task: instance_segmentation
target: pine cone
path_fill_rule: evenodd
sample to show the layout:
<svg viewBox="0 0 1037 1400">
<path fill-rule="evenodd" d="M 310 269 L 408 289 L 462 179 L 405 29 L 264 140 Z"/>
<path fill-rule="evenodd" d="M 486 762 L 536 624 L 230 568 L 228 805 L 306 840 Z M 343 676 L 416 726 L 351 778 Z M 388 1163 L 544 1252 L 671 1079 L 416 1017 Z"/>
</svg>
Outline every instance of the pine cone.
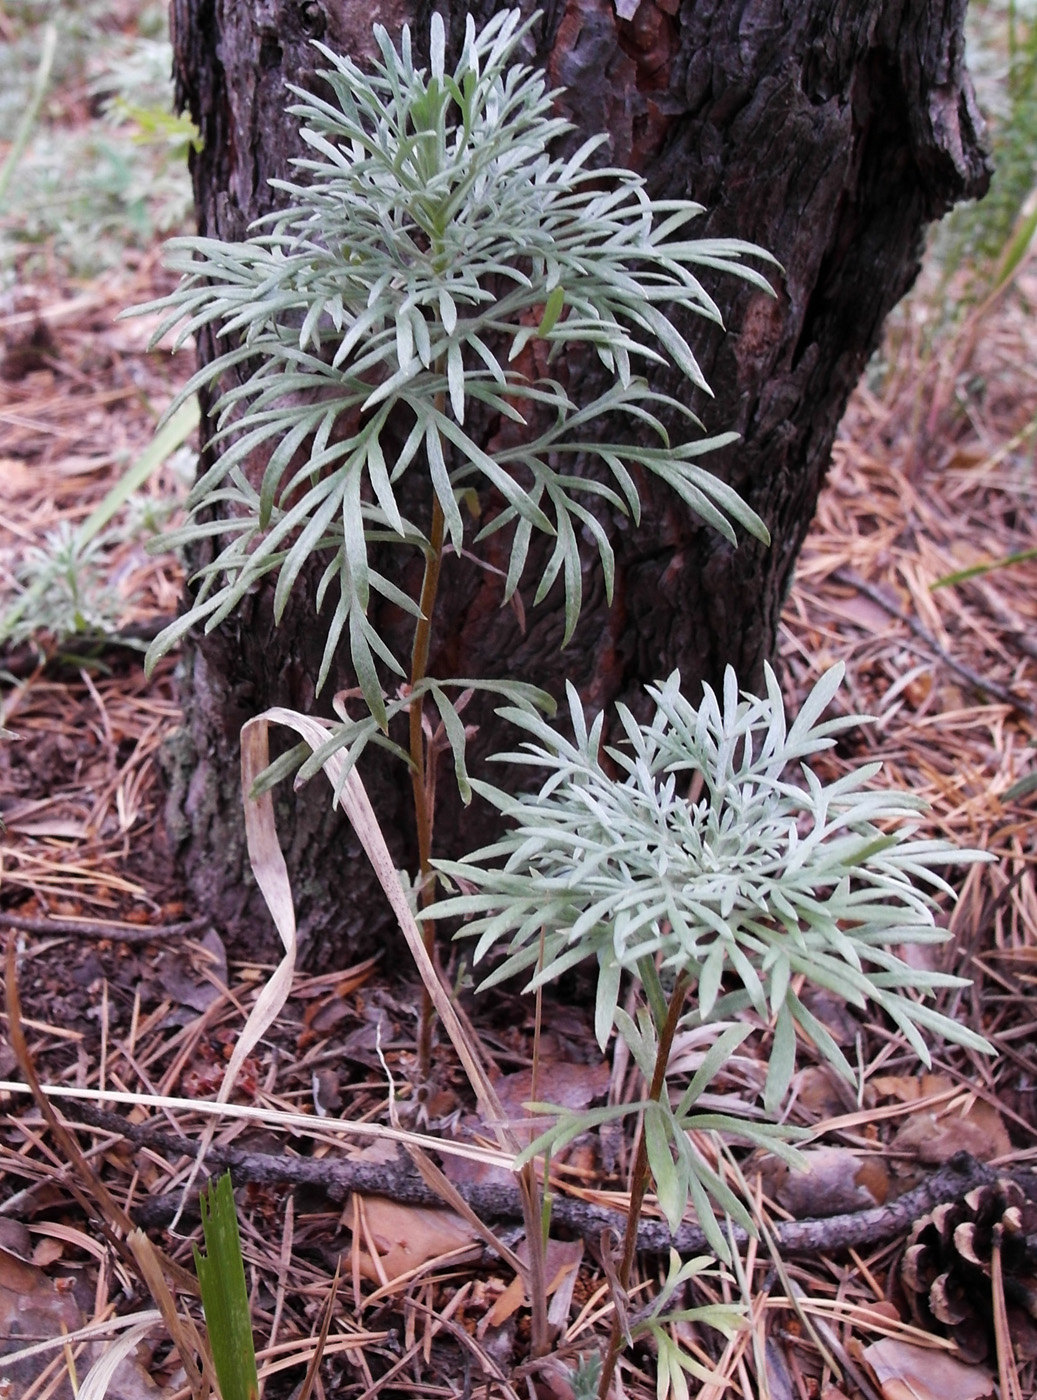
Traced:
<svg viewBox="0 0 1037 1400">
<path fill-rule="evenodd" d="M 1017 1361 L 1037 1358 L 1037 1202 L 1028 1199 L 1017 1182 L 1004 1178 L 973 1189 L 962 1200 L 939 1205 L 914 1224 L 900 1267 L 900 1279 L 915 1325 L 955 1340 L 966 1362 L 979 1363 L 994 1352 L 992 1261 L 995 1248 L 999 1249 L 1009 1331 Z"/>
</svg>

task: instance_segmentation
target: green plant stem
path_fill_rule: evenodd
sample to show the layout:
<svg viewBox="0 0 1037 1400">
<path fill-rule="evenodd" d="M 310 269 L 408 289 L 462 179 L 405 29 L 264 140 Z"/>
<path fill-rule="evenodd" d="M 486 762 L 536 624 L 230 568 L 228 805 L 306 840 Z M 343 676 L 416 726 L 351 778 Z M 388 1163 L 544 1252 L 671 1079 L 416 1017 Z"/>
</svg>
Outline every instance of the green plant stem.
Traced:
<svg viewBox="0 0 1037 1400">
<path fill-rule="evenodd" d="M 434 815 L 430 801 L 423 725 L 423 695 L 412 697 L 409 712 L 409 746 L 414 804 L 419 854 L 419 896 L 421 908 L 426 908 L 433 898 L 430 858 Z M 434 501 L 420 602 L 421 616 L 416 626 L 412 655 L 410 681 L 412 692 L 426 676 L 430 648 L 432 621 L 442 562 L 445 524 L 443 511 L 437 496 Z M 418 1040 L 418 1076 L 424 1083 L 430 1074 L 433 1009 L 430 991 L 423 988 Z M 426 950 L 434 963 L 434 925 L 429 921 L 422 921 L 421 928 Z"/>
<path fill-rule="evenodd" d="M 643 1122 L 631 1178 L 631 1195 L 624 1238 L 623 1254 L 618 1272 L 619 1287 L 625 1295 L 628 1291 L 636 1253 L 639 1221 L 649 1175 L 646 1137 Z M 678 977 L 669 1001 L 665 1020 L 660 1034 L 652 1081 L 649 1090 L 649 1099 L 658 1102 L 665 1091 L 667 1065 L 686 993 L 693 979 L 683 971 Z M 618 1358 L 625 1344 L 622 1314 L 618 1307 L 614 1313 L 610 1338 L 602 1369 L 598 1392 L 599 1400 L 607 1400 Z"/>
</svg>

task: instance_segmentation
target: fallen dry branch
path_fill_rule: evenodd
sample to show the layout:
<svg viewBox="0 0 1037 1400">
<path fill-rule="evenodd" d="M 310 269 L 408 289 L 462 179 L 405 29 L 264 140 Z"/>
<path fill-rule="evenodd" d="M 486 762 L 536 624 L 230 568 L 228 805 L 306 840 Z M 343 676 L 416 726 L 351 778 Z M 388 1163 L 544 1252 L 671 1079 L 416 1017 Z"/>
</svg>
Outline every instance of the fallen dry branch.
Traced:
<svg viewBox="0 0 1037 1400">
<path fill-rule="evenodd" d="M 768 1222 L 768 1232 L 783 1255 L 820 1256 L 884 1242 L 907 1232 L 913 1223 L 936 1206 L 963 1198 L 969 1190 L 1008 1178 L 1020 1184 L 1030 1199 L 1037 1201 L 1037 1173 L 992 1167 L 961 1151 L 916 1186 L 882 1206 L 828 1217 Z M 352 1192 L 387 1197 L 404 1204 L 440 1207 L 444 1202 L 404 1161 L 372 1163 L 343 1156 L 318 1160 L 249 1151 L 213 1143 L 205 1150 L 204 1167 L 210 1171 L 232 1170 L 237 1184 L 308 1186 L 324 1194 L 330 1201 L 340 1205 Z M 75 1114 L 82 1122 L 137 1144 L 155 1148 L 172 1157 L 193 1157 L 197 1145 L 188 1138 L 179 1139 L 151 1124 L 136 1124 L 87 1104 L 77 1104 Z M 625 1216 L 620 1204 L 612 1211 L 566 1195 L 553 1195 L 550 1222 L 596 1246 L 604 1229 L 617 1229 Z M 517 1187 L 459 1184 L 454 1188 L 481 1218 L 489 1222 L 521 1222 L 523 1213 Z M 663 1221 L 643 1221 L 638 1231 L 638 1251 L 664 1254 L 672 1247 L 683 1255 L 709 1252 L 706 1237 L 700 1228 L 685 1223 L 674 1237 Z M 135 1222 L 148 1228 L 169 1224 L 184 1203 L 182 1193 L 151 1197 L 134 1211 Z M 729 1232 L 732 1242 L 743 1247 L 750 1240 L 746 1231 L 732 1225 Z"/>
</svg>

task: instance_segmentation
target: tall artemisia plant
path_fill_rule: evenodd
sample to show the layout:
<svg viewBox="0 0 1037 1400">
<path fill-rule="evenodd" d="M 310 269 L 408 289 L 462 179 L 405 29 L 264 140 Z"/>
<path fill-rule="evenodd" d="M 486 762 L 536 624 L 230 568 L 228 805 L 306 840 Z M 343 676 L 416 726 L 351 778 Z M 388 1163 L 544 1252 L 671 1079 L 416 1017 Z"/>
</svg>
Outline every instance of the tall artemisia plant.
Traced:
<svg viewBox="0 0 1037 1400">
<path fill-rule="evenodd" d="M 691 202 L 649 199 L 639 175 L 593 163 L 607 137 L 590 138 L 568 157 L 551 154 L 571 125 L 554 115 L 543 75 L 513 61 L 532 22 L 504 10 L 479 31 L 469 16 L 460 58 L 448 73 L 443 20 L 432 16 L 429 70 L 416 66 L 407 29 L 398 52 L 380 26 L 374 30 L 382 59 L 368 72 L 320 45 L 329 100 L 292 88 L 309 157 L 295 161 L 300 181 L 274 181 L 289 203 L 240 243 L 193 237 L 170 241 L 168 263 L 183 278 L 175 292 L 138 310 L 163 313 L 155 341 L 179 324 L 178 344 L 208 325 L 226 348 L 187 383 L 172 408 L 205 385 L 221 386 L 214 408 L 216 460 L 190 493 L 188 522 L 163 540 L 167 547 L 215 540 L 214 558 L 197 572 L 191 607 L 152 644 L 151 664 L 195 626 L 217 627 L 261 579 L 274 575 L 274 616 L 279 621 L 302 570 L 315 555 L 324 563 L 316 604 L 329 618 L 318 691 L 341 647 L 347 649 L 368 713 L 342 722 L 332 743 L 303 767 L 303 777 L 317 772 L 332 747 L 348 748 L 347 770 L 371 740 L 404 755 L 411 771 L 422 882 L 427 895 L 432 826 L 430 756 L 421 718 L 427 701 L 440 713 L 463 800 L 470 800 L 463 724 L 452 696 L 482 687 L 515 702 L 552 707 L 550 698 L 526 683 L 427 675 L 441 566 L 492 532 L 511 530 L 502 603 L 521 585 L 534 531 L 554 540 L 535 589 L 536 603 L 562 578 L 567 642 L 582 607 L 580 536 L 593 539 L 611 600 L 614 552 L 593 507 L 600 500 L 639 519 L 637 472 L 647 471 L 669 483 L 689 508 L 735 543 L 734 523 L 766 542 L 766 525 L 732 490 L 698 463 L 734 434 L 673 441 L 662 414 L 700 426 L 684 402 L 651 389 L 640 371 L 663 362 L 680 370 L 691 388 L 709 389 L 673 313 L 685 310 L 717 322 L 721 313 L 696 274 L 735 275 L 770 291 L 768 282 L 742 259 L 772 261 L 761 249 L 733 239 L 688 240 L 684 228 L 701 210 Z M 548 366 L 578 346 L 590 346 L 612 378 L 592 401 L 575 403 L 557 378 L 530 379 L 518 364 L 532 340 L 543 342 Z M 424 556 L 423 584 L 414 598 L 373 565 L 368 549 L 375 542 Z M 379 632 L 370 603 L 377 594 L 414 620 L 409 664 Z M 513 441 L 489 453 L 467 426 L 475 408 L 517 426 Z M 398 497 L 403 478 L 416 472 L 427 482 L 427 519 L 406 519 Z M 505 504 L 481 530 L 465 499 L 492 487 Z M 269 453 L 260 481 L 245 466 L 260 451 Z M 391 737 L 394 717 L 409 719 L 406 745 Z"/>
</svg>

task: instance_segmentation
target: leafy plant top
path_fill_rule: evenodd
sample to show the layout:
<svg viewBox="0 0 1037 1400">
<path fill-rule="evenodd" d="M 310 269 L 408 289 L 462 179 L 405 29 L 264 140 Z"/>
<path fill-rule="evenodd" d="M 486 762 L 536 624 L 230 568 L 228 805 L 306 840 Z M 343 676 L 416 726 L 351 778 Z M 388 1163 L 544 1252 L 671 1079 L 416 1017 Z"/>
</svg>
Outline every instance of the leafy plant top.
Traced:
<svg viewBox="0 0 1037 1400">
<path fill-rule="evenodd" d="M 697 273 L 734 274 L 770 292 L 768 282 L 742 259 L 773 259 L 751 244 L 729 239 L 688 240 L 683 229 L 701 208 L 687 201 L 650 200 L 636 174 L 592 164 L 606 136 L 588 139 L 571 155 L 553 156 L 552 147 L 572 128 L 553 114 L 544 76 L 512 60 L 527 30 L 516 11 L 502 11 L 478 32 L 470 16 L 458 64 L 447 72 L 443 21 L 432 16 L 429 71 L 416 67 L 407 29 L 398 52 L 382 28 L 375 30 L 381 57 L 370 72 L 321 46 L 330 100 L 292 88 L 309 156 L 295 161 L 301 183 L 275 181 L 290 203 L 239 244 L 192 237 L 171 242 L 170 265 L 184 275 L 177 291 L 144 309 L 167 312 L 155 340 L 181 321 L 180 340 L 210 325 L 227 348 L 186 385 L 181 399 L 214 380 L 224 387 L 216 405 L 220 458 L 194 487 L 191 519 L 169 542 L 219 539 L 218 557 L 202 567 L 193 607 L 153 645 L 153 660 L 198 621 L 216 627 L 263 575 L 277 572 L 276 616 L 311 555 L 327 552 L 318 607 L 334 582 L 339 591 L 318 684 L 324 684 L 338 640 L 348 635 L 352 662 L 372 715 L 386 723 L 378 665 L 404 672 L 367 615 L 373 593 L 418 616 L 417 605 L 368 558 L 372 541 L 403 543 L 430 554 L 441 547 L 432 530 L 405 517 L 398 492 L 405 473 L 421 468 L 453 551 L 464 549 L 473 518 L 471 489 L 496 492 L 480 536 L 511 528 L 505 602 L 520 584 L 534 530 L 555 539 L 537 586 L 537 601 L 562 576 L 568 641 L 581 605 L 580 535 L 594 539 L 611 596 L 614 565 L 610 541 L 592 508 L 595 497 L 638 518 L 638 468 L 664 479 L 696 513 L 734 541 L 733 521 L 764 541 L 767 527 L 733 490 L 699 465 L 699 458 L 734 435 L 672 441 L 662 416 L 698 423 L 685 404 L 650 388 L 640 372 L 648 365 L 670 364 L 699 390 L 708 387 L 675 315 L 688 311 L 718 323 L 721 314 Z M 572 346 L 590 346 L 613 378 L 591 402 L 575 403 L 550 367 Z M 480 418 L 516 425 L 490 453 L 469 426 L 477 406 Z M 258 450 L 270 453 L 260 473 L 250 468 Z M 598 480 L 585 469 L 595 460 L 604 469 Z"/>
<path fill-rule="evenodd" d="M 807 763 L 862 717 L 821 718 L 843 676 L 841 664 L 822 676 L 790 724 L 776 678 L 768 667 L 766 696 L 741 695 L 730 667 L 721 698 L 707 686 L 698 709 L 680 692 L 678 674 L 648 689 L 656 714 L 643 726 L 618 706 L 623 745 L 603 745 L 604 715 L 587 725 L 575 689 L 568 691 L 574 740 L 565 739 L 537 714 L 516 708 L 501 711 L 529 736 L 519 751 L 499 757 L 545 771 L 540 793 L 512 796 L 486 783 L 474 784 L 510 821 L 504 838 L 462 860 L 433 863 L 468 891 L 434 905 L 433 915 L 470 918 L 462 933 L 477 937 L 476 962 L 503 944 L 507 954 L 482 985 L 525 972 L 536 987 L 588 957 L 598 961 L 596 1031 L 603 1048 L 615 1025 L 635 1029 L 618 1005 L 622 973 L 635 972 L 651 995 L 657 961 L 665 976 L 687 976 L 695 983 L 693 1020 L 720 1022 L 751 1009 L 775 1027 L 764 1105 L 772 1115 L 783 1100 L 795 1067 L 797 1025 L 840 1072 L 852 1081 L 854 1072 L 832 1037 L 797 996 L 796 978 L 829 989 L 859 1008 L 871 1000 L 890 1016 L 926 1065 L 931 1061 L 920 1029 L 983 1050 L 987 1043 L 911 995 L 964 984 L 958 978 L 909 966 L 889 945 L 943 942 L 949 935 L 934 923 L 932 888 L 953 894 L 936 869 L 985 857 L 912 834 L 923 803 L 907 793 L 869 789 L 881 765 L 874 762 L 825 785 Z"/>
</svg>

